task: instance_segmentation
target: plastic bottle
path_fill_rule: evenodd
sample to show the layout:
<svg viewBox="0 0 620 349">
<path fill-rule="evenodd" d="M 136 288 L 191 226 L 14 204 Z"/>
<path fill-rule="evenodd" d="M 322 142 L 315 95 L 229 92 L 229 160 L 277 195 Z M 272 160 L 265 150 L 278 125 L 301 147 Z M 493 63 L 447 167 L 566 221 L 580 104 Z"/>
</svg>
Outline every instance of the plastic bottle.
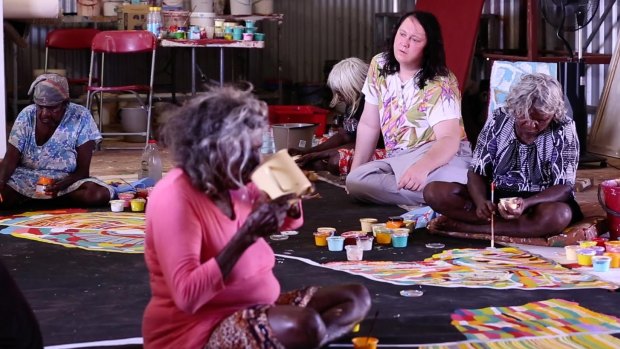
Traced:
<svg viewBox="0 0 620 349">
<path fill-rule="evenodd" d="M 157 7 L 149 7 L 149 12 L 147 15 L 147 20 L 146 22 L 147 30 L 152 33 L 159 38 L 160 32 L 162 25 L 161 8 Z"/>
<path fill-rule="evenodd" d="M 149 140 L 148 145 L 146 146 L 141 158 L 141 165 L 140 170 L 138 175 L 139 179 L 147 177 L 151 178 L 155 182 L 159 181 L 162 176 L 162 161 L 157 144 L 157 140 Z"/>
</svg>

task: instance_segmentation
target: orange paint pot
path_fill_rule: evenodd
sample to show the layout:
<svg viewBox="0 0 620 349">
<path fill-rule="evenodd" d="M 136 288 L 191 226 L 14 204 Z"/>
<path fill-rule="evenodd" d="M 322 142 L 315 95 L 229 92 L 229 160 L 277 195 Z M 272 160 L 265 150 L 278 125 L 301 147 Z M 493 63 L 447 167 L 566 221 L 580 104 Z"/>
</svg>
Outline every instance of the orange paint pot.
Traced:
<svg viewBox="0 0 620 349">
<path fill-rule="evenodd" d="M 330 232 L 316 232 L 314 233 L 315 245 L 321 247 L 327 246 L 327 237 L 332 236 L 332 233 Z"/>
<path fill-rule="evenodd" d="M 354 337 L 353 339 L 352 337 L 353 348 L 356 349 L 376 349 L 379 341 L 378 338 L 372 337 Z"/>
</svg>

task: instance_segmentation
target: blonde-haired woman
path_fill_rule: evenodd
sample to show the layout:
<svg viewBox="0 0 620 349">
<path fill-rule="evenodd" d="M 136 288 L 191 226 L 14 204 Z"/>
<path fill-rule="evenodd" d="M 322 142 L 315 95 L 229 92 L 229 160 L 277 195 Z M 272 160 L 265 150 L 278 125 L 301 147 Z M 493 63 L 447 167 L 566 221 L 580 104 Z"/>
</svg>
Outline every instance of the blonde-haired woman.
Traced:
<svg viewBox="0 0 620 349">
<path fill-rule="evenodd" d="M 327 86 L 331 89 L 333 97 L 329 107 L 334 108 L 340 103 L 344 103 L 345 111 L 336 133 L 324 142 L 306 151 L 290 150 L 293 155 L 302 155 L 297 161 L 300 167 L 309 170 L 322 171 L 326 170 L 335 175 L 344 175 L 348 174 L 353 156 L 357 127 L 360 118 L 364 108 L 364 96 L 361 92 L 369 68 L 368 64 L 358 58 L 352 57 L 338 62 L 332 69 L 328 77 Z M 377 148 L 373 159 L 382 159 L 385 155 L 385 151 Z M 378 145 L 382 148 L 384 143 L 380 140 Z"/>
</svg>

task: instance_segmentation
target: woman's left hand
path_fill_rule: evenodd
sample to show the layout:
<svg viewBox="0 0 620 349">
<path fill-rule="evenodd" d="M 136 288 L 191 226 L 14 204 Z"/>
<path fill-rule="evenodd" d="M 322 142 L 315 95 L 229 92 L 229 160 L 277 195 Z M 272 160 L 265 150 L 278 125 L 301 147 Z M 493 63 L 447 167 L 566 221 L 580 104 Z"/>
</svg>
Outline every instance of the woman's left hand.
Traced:
<svg viewBox="0 0 620 349">
<path fill-rule="evenodd" d="M 501 216 L 506 219 L 515 219 L 521 216 L 526 208 L 524 199 L 520 197 L 516 197 L 511 204 L 503 205 L 498 205 L 498 210 Z"/>
<path fill-rule="evenodd" d="M 418 163 L 414 163 L 405 171 L 403 175 L 400 179 L 398 183 L 398 189 L 405 189 L 413 191 L 418 191 L 422 190 L 426 182 L 428 175 L 429 171 L 422 166 Z"/>
</svg>

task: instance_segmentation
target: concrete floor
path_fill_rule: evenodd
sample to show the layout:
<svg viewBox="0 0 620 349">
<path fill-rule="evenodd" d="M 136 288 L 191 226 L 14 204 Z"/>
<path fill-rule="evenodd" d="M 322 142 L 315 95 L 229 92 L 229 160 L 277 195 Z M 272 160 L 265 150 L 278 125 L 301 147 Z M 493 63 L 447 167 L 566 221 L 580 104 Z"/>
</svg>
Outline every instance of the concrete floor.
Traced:
<svg viewBox="0 0 620 349">
<path fill-rule="evenodd" d="M 94 154 L 91 165 L 91 175 L 99 177 L 117 176 L 129 177 L 136 176 L 140 163 L 142 151 L 143 143 L 128 143 L 104 140 L 103 150 L 98 151 Z M 604 215 L 604 211 L 598 203 L 597 194 L 598 185 L 603 181 L 607 179 L 620 178 L 620 159 L 612 158 L 607 158 L 609 165 L 605 168 L 600 168 L 597 164 L 581 168 L 578 172 L 578 178 L 589 178 L 593 180 L 593 185 L 580 192 L 576 192 L 577 200 L 581 205 L 585 216 Z M 162 148 L 162 157 L 164 165 L 164 171 L 170 170 L 172 165 L 169 152 Z M 106 149 L 106 147 L 134 147 L 139 148 L 136 150 L 118 150 Z"/>
</svg>

